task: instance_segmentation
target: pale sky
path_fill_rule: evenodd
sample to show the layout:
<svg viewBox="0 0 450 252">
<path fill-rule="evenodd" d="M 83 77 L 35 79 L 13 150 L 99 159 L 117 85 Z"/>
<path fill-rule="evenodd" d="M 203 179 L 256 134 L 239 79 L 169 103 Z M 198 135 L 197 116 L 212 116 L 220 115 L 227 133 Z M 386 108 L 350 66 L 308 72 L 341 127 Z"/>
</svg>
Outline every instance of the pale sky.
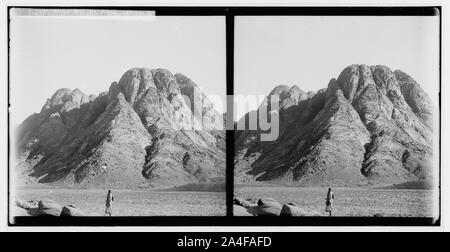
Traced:
<svg viewBox="0 0 450 252">
<path fill-rule="evenodd" d="M 133 67 L 166 68 L 173 73 L 180 72 L 188 76 L 203 89 L 206 94 L 226 97 L 225 17 L 159 17 L 147 20 L 125 20 L 121 18 L 45 17 L 13 17 L 11 21 L 10 81 L 12 125 L 17 125 L 34 112 L 39 112 L 46 100 L 59 88 L 78 88 L 87 94 L 96 94 L 108 90 L 110 83 L 118 80 L 125 71 Z M 290 85 L 296 84 L 305 91 L 315 91 L 326 86 L 331 78 L 336 78 L 345 67 L 352 64 L 384 64 L 393 70 L 400 69 L 412 76 L 433 99 L 437 106 L 438 79 L 439 17 L 375 17 L 261 16 L 247 17 L 241 16 L 235 18 L 235 94 L 251 95 L 266 95 L 277 85 L 283 84 Z M 222 107 L 215 107 L 222 113 Z"/>
<path fill-rule="evenodd" d="M 118 81 L 124 72 L 134 67 L 165 68 L 174 74 L 178 72 L 183 73 L 200 86 L 207 95 L 219 95 L 226 99 L 226 54 L 225 18 L 213 16 L 195 17 L 181 17 L 169 16 L 152 19 L 126 19 L 118 17 L 100 18 L 70 17 L 17 17 L 11 17 L 10 30 L 10 68 L 11 125 L 18 125 L 32 113 L 39 112 L 46 100 L 52 96 L 57 89 L 64 88 L 79 89 L 87 94 L 98 94 L 109 89 L 110 84 L 114 81 Z M 222 113 L 223 108 L 215 107 Z"/>
<path fill-rule="evenodd" d="M 352 64 L 387 65 L 392 71 L 400 69 L 407 73 L 418 82 L 434 101 L 434 105 L 438 107 L 439 75 L 439 17 L 397 17 L 381 16 L 377 17 L 313 16 L 241 16 L 235 18 L 235 94 L 250 95 L 266 95 L 277 85 L 285 84 L 290 86 L 295 84 L 305 91 L 316 91 L 327 86 L 330 79 L 336 78 L 345 67 Z M 239 114 L 236 118 L 240 118 L 244 114 Z"/>
</svg>

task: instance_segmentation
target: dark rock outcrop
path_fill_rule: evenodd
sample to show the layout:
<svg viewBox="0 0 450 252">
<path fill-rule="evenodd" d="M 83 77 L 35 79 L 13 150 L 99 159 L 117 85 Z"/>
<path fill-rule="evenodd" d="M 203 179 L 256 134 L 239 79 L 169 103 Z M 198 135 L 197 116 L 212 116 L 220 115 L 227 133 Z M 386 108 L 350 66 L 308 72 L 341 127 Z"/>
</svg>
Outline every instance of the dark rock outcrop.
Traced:
<svg viewBox="0 0 450 252">
<path fill-rule="evenodd" d="M 294 203 L 286 203 L 288 204 L 284 204 L 281 210 L 280 215 L 281 216 L 306 216 L 306 213 L 300 209 L 301 208 Z"/>
<path fill-rule="evenodd" d="M 170 186 L 208 181 L 225 175 L 225 132 L 223 128 L 223 116 L 213 109 L 213 105 L 191 80 L 180 74 L 173 75 L 166 69 L 157 69 L 135 68 L 126 72 L 119 81 L 111 84 L 109 90 L 98 95 L 87 96 L 79 90 L 60 89 L 47 101 L 40 113 L 29 116 L 19 127 L 16 134 L 18 166 L 18 177 L 28 183 L 50 183 L 66 185 L 71 184 L 87 186 L 124 187 L 157 186 Z M 199 104 L 200 116 L 195 118 L 194 108 L 186 103 L 187 97 L 194 99 L 200 96 L 203 103 Z"/>
<path fill-rule="evenodd" d="M 38 206 L 39 214 L 43 216 L 60 216 L 62 211 L 62 207 L 58 204 L 55 202 L 51 200 L 41 200 L 40 202 L 39 200 Z"/>
<path fill-rule="evenodd" d="M 84 212 L 76 207 L 71 205 L 66 205 L 68 206 L 64 206 L 62 209 L 60 216 L 75 217 L 86 216 Z"/>
<path fill-rule="evenodd" d="M 266 198 L 262 199 L 259 199 L 256 206 L 257 210 L 256 216 L 279 216 L 282 208 L 282 205 L 278 202 L 271 198 Z"/>
<path fill-rule="evenodd" d="M 314 93 L 301 91 L 298 87 L 278 86 L 270 93 L 279 95 L 280 103 L 280 135 L 275 141 L 260 141 L 261 130 L 238 130 L 235 134 L 235 177 L 237 182 L 254 181 L 274 181 L 304 185 L 364 185 L 376 183 L 399 183 L 407 181 L 431 179 L 433 174 L 432 157 L 433 124 L 432 119 L 433 108 L 430 98 L 410 76 L 398 70 L 394 72 L 384 66 L 351 65 L 343 70 L 339 77 L 330 81 L 327 88 Z M 252 111 L 240 120 L 248 120 L 250 113 L 256 113 Z M 259 109 L 267 105 L 263 103 Z"/>
</svg>

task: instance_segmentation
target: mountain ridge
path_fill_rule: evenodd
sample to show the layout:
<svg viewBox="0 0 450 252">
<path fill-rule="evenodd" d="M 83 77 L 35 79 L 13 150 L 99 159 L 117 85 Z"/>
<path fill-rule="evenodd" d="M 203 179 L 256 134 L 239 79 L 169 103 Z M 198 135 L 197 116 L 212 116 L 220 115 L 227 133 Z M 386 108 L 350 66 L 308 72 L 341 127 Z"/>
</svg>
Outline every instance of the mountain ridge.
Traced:
<svg viewBox="0 0 450 252">
<path fill-rule="evenodd" d="M 217 177 L 223 177 L 225 173 L 224 162 L 224 132 L 221 126 L 223 117 L 213 108 L 212 104 L 193 81 L 179 73 L 175 75 L 165 69 L 132 68 L 124 73 L 118 82 L 112 82 L 108 91 L 89 96 L 77 89 L 72 90 L 65 88 L 57 90 L 53 96 L 47 100 L 40 112 L 30 116 L 19 126 L 16 135 L 19 178 L 28 183 L 49 183 L 61 185 L 76 185 L 92 187 L 102 186 L 109 187 L 136 187 L 147 186 L 154 187 L 175 186 L 190 183 L 204 182 Z M 200 117 L 193 113 L 193 109 L 187 103 L 187 97 L 197 97 L 191 92 L 198 92 L 202 100 Z"/>
<path fill-rule="evenodd" d="M 277 141 L 263 142 L 259 140 L 260 130 L 235 131 L 235 177 L 238 182 L 255 181 L 276 181 L 301 185 L 328 185 L 347 186 L 389 183 L 399 183 L 412 180 L 432 178 L 433 169 L 432 164 L 432 113 L 433 109 L 431 99 L 410 76 L 399 70 L 393 72 L 385 66 L 350 65 L 341 72 L 337 79 L 331 79 L 327 87 L 316 92 L 305 92 L 297 86 L 277 86 L 268 94 L 280 94 L 280 133 Z M 241 120 L 247 120 L 250 114 L 246 114 Z M 267 102 L 262 104 L 258 110 L 267 105 Z"/>
</svg>

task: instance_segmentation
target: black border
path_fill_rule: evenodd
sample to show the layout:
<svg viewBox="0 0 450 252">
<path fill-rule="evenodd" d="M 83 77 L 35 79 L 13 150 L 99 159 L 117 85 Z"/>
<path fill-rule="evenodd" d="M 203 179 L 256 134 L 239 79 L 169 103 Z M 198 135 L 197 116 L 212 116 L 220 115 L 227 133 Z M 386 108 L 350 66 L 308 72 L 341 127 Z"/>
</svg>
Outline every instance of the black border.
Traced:
<svg viewBox="0 0 450 252">
<path fill-rule="evenodd" d="M 286 217 L 241 217 L 232 215 L 233 207 L 232 203 L 234 180 L 234 171 L 228 167 L 234 167 L 234 131 L 228 129 L 226 133 L 227 158 L 226 185 L 227 197 L 226 195 L 227 212 L 226 216 L 216 217 L 167 216 L 131 217 L 79 217 L 75 218 L 47 217 L 15 217 L 11 223 L 9 210 L 10 180 L 9 174 L 10 162 L 10 117 L 9 113 L 10 101 L 10 74 L 9 70 L 10 62 L 9 44 L 10 40 L 10 17 L 9 12 L 11 8 L 36 8 L 59 9 L 98 9 L 121 10 L 146 10 L 155 11 L 157 16 L 224 16 L 226 25 L 226 53 L 227 95 L 234 94 L 234 17 L 239 15 L 262 16 L 374 16 L 440 16 L 439 50 L 440 54 L 439 63 L 439 88 L 439 155 L 441 155 L 441 115 L 442 61 L 441 57 L 442 49 L 442 6 L 388 7 L 232 7 L 228 6 L 218 7 L 201 7 L 159 6 L 155 7 L 149 6 L 20 6 L 7 6 L 8 71 L 7 76 L 8 97 L 7 101 L 8 113 L 7 117 L 8 143 L 8 178 L 7 185 L 8 197 L 7 201 L 8 211 L 8 226 L 440 226 L 441 206 L 441 162 L 439 158 L 439 218 L 382 217 L 378 218 L 368 217 L 296 217 L 292 218 Z M 227 103 L 227 111 L 232 111 L 233 106 Z"/>
<path fill-rule="evenodd" d="M 240 226 L 440 226 L 440 220 L 435 220 L 431 218 L 422 218 L 374 217 L 286 217 L 280 216 L 268 217 L 252 217 L 231 216 L 215 217 L 193 217 L 189 216 L 183 217 L 162 216 L 136 217 L 45 217 L 26 216 L 22 217 L 15 217 L 12 226 L 229 226 L 233 227 Z"/>
<path fill-rule="evenodd" d="M 227 101 L 226 128 L 233 120 L 233 102 L 228 99 L 229 95 L 234 95 L 234 15 L 227 13 L 226 18 L 226 55 L 227 95 Z M 227 216 L 232 217 L 233 215 L 233 202 L 234 182 L 234 130 L 226 130 L 226 191 L 227 193 L 226 197 L 227 211 Z M 231 170 L 229 167 L 233 167 Z"/>
</svg>

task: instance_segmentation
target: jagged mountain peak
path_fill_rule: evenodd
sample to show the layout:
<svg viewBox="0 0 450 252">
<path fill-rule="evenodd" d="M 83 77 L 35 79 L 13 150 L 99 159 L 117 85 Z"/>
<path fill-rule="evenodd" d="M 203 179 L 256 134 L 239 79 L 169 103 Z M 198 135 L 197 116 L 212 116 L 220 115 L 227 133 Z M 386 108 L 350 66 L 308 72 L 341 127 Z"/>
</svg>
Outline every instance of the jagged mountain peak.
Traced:
<svg viewBox="0 0 450 252">
<path fill-rule="evenodd" d="M 42 108 L 41 111 L 49 110 L 53 112 L 62 109 L 71 109 L 69 108 L 64 108 L 65 105 L 69 103 L 71 104 L 71 108 L 75 107 L 79 107 L 83 104 L 89 102 L 90 98 L 85 94 L 81 90 L 77 89 L 72 90 L 68 88 L 63 88 L 58 90 L 47 100 L 45 104 Z"/>
</svg>

